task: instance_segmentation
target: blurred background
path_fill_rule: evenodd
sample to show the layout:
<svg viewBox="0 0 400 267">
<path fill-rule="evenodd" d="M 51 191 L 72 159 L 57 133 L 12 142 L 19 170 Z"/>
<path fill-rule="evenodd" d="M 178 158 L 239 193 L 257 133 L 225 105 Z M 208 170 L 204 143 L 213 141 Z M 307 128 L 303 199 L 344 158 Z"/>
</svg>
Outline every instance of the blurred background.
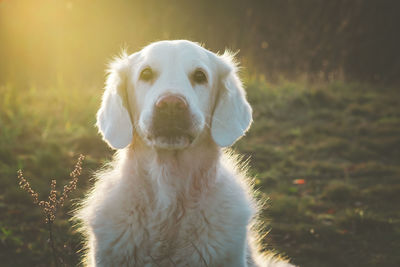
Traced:
<svg viewBox="0 0 400 267">
<path fill-rule="evenodd" d="M 266 224 L 261 231 L 270 233 L 265 239 L 265 249 L 273 249 L 289 257 L 299 266 L 400 266 L 400 170 L 400 52 L 400 2 L 393 0 L 334 0 L 270 0 L 258 1 L 224 0 L 212 1 L 172 0 L 166 1 L 112 0 L 0 0 L 0 266 L 52 266 L 46 227 L 40 209 L 35 207 L 28 195 L 17 187 L 16 172 L 21 167 L 42 200 L 47 198 L 50 179 L 57 179 L 59 189 L 69 181 L 68 175 L 80 153 L 85 154 L 84 171 L 73 199 L 80 199 L 92 183 L 91 174 L 112 158 L 112 152 L 101 139 L 94 127 L 96 110 L 99 106 L 107 62 L 125 47 L 131 53 L 154 41 L 166 39 L 187 39 L 199 42 L 212 51 L 221 52 L 228 49 L 239 52 L 237 56 L 242 66 L 241 76 L 246 86 L 249 100 L 254 108 L 254 123 L 250 132 L 233 147 L 249 161 L 259 197 L 267 201 L 269 207 L 263 214 Z M 79 266 L 80 237 L 70 225 L 72 202 L 60 211 L 55 222 L 57 256 L 61 266 Z"/>
<path fill-rule="evenodd" d="M 181 0 L 159 1 L 117 0 L 113 1 L 97 0 L 63 1 L 65 0 L 13 1 L 2 0 L 1 5 L 1 52 L 0 79 L 8 81 L 12 79 L 29 82 L 33 80 L 51 82 L 56 77 L 62 76 L 67 81 L 78 80 L 87 82 L 99 79 L 98 74 L 102 72 L 105 60 L 120 50 L 121 46 L 126 45 L 130 51 L 135 51 L 152 41 L 164 39 L 188 39 L 202 43 L 214 51 L 222 51 L 226 48 L 240 51 L 239 55 L 246 67 L 271 77 L 283 75 L 289 77 L 304 74 L 333 79 L 338 77 L 371 81 L 381 81 L 390 82 L 399 80 L 400 58 L 398 51 L 400 40 L 398 29 L 400 24 L 399 11 L 400 4 L 392 0 L 357 0 L 353 1 L 339 0 L 332 1 L 310 0 L 301 1 L 289 0 L 243 1 L 238 0 L 200 1 L 187 1 Z"/>
</svg>

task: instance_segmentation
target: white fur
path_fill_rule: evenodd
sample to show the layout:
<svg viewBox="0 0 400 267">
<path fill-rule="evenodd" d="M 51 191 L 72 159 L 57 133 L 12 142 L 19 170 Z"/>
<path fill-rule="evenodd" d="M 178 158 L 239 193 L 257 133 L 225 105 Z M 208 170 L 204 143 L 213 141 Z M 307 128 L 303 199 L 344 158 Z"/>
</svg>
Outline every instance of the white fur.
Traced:
<svg viewBox="0 0 400 267">
<path fill-rule="evenodd" d="M 124 55 L 112 64 L 97 122 L 100 132 L 111 147 L 120 149 L 116 154 L 114 161 L 104 170 L 97 173 L 95 185 L 77 211 L 75 218 L 81 222 L 81 232 L 87 237 L 85 264 L 89 266 L 267 266 L 283 267 L 292 266 L 285 261 L 272 256 L 259 254 L 249 226 L 258 208 L 253 198 L 244 170 L 240 170 L 232 154 L 222 151 L 220 147 L 229 146 L 245 133 L 251 123 L 251 111 L 231 57 L 227 55 L 219 56 L 190 41 L 162 41 L 150 45 L 130 56 Z M 193 123 L 191 130 L 195 138 L 191 144 L 181 140 L 166 145 L 164 141 L 151 138 L 151 122 L 155 102 L 165 93 L 182 95 L 187 101 Z M 152 82 L 144 82 L 139 78 L 141 70 L 150 66 L 158 73 Z M 200 69 L 206 74 L 208 82 L 197 85 L 189 79 L 195 69 Z"/>
</svg>

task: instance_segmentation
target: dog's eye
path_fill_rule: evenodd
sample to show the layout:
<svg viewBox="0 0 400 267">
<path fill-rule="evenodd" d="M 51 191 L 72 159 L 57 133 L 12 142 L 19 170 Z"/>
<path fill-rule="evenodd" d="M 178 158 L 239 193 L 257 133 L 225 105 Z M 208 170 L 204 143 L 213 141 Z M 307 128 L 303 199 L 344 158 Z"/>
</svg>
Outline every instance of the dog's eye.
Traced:
<svg viewBox="0 0 400 267">
<path fill-rule="evenodd" d="M 207 78 L 204 72 L 200 70 L 196 70 L 193 74 L 193 77 L 192 78 L 195 83 L 202 84 L 207 82 Z"/>
<path fill-rule="evenodd" d="M 154 76 L 153 72 L 151 68 L 148 67 L 144 69 L 141 73 L 139 79 L 144 81 L 148 81 L 152 80 Z"/>
</svg>

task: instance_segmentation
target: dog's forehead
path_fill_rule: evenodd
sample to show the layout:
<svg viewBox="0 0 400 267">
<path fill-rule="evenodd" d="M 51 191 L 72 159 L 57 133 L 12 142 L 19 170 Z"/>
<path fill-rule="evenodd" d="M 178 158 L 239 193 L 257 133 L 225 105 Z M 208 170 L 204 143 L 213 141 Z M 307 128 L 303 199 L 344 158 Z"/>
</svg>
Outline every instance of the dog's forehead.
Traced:
<svg viewBox="0 0 400 267">
<path fill-rule="evenodd" d="M 155 64 L 159 65 L 164 63 L 169 65 L 182 64 L 186 63 L 191 65 L 196 63 L 201 64 L 209 64 L 209 58 L 208 53 L 211 53 L 199 45 L 190 41 L 180 40 L 177 41 L 162 41 L 151 44 L 142 49 L 142 53 L 143 59 L 150 64 Z"/>
</svg>

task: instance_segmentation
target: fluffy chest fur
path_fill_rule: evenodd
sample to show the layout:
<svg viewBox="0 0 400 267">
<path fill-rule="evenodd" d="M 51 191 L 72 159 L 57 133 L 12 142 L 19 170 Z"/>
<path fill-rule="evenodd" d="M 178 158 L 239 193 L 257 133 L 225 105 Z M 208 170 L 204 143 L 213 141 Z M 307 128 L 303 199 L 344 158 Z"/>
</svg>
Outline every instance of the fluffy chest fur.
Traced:
<svg viewBox="0 0 400 267">
<path fill-rule="evenodd" d="M 235 252 L 245 249 L 247 227 L 252 213 L 250 201 L 242 187 L 220 162 L 209 171 L 203 172 L 192 172 L 188 171 L 171 173 L 166 169 L 157 171 L 151 170 L 143 170 L 130 156 L 127 150 L 122 156 L 124 164 L 117 166 L 103 173 L 80 213 L 89 233 L 88 240 L 90 249 L 88 256 L 89 265 L 96 266 L 232 266 L 232 262 L 237 262 Z M 142 163 L 142 166 L 152 166 L 152 162 Z"/>
</svg>

